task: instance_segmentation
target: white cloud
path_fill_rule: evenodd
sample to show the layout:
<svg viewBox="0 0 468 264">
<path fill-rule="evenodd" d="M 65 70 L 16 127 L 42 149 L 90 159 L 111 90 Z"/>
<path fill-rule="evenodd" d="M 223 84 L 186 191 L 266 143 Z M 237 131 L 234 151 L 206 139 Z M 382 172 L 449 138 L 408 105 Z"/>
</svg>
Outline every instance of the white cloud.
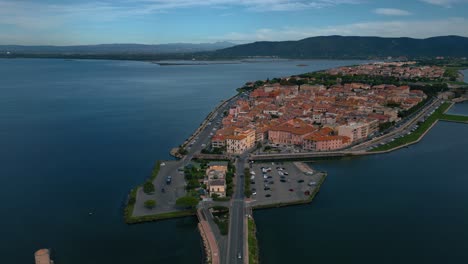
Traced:
<svg viewBox="0 0 468 264">
<path fill-rule="evenodd" d="M 408 11 L 400 9 L 390 8 L 378 8 L 374 10 L 374 13 L 381 15 L 394 16 L 407 16 L 412 14 Z"/>
<path fill-rule="evenodd" d="M 449 8 L 453 6 L 454 4 L 463 3 L 468 3 L 468 0 L 419 0 L 421 1 L 430 4 L 441 6 Z"/>
<path fill-rule="evenodd" d="M 231 41 L 239 43 L 245 43 L 255 41 L 270 41 L 297 40 L 314 36 L 338 35 L 351 36 L 371 36 L 394 37 L 403 37 L 424 38 L 445 35 L 458 35 L 468 37 L 468 20 L 464 18 L 449 18 L 451 19 L 439 20 L 417 21 L 384 21 L 366 22 L 342 25 L 324 27 L 290 28 L 284 28 L 277 30 L 265 28 L 248 33 L 232 32 L 222 36 L 211 37 L 210 40 L 222 40 Z"/>
<path fill-rule="evenodd" d="M 281 11 L 286 11 L 323 8 L 346 4 L 355 4 L 363 0 L 95 0 L 90 2 L 78 3 L 63 3 L 55 4 L 47 3 L 10 0 L 0 0 L 0 24 L 14 25 L 23 28 L 53 27 L 62 25 L 67 22 L 75 23 L 80 20 L 89 21 L 107 21 L 120 19 L 124 17 L 140 17 L 144 15 L 164 12 L 168 12 L 172 10 L 184 8 L 208 8 L 227 9 L 235 7 L 254 12 Z"/>
<path fill-rule="evenodd" d="M 149 3 L 148 8 L 153 11 L 158 10 L 165 10 L 179 8 L 185 8 L 201 6 L 206 7 L 222 7 L 226 8 L 231 7 L 242 7 L 248 10 L 257 12 L 274 11 L 286 11 L 323 8 L 344 4 L 354 4 L 359 3 L 363 0 L 203 0 L 205 1 L 199 0 L 134 0 L 134 2 L 144 2 Z"/>
</svg>

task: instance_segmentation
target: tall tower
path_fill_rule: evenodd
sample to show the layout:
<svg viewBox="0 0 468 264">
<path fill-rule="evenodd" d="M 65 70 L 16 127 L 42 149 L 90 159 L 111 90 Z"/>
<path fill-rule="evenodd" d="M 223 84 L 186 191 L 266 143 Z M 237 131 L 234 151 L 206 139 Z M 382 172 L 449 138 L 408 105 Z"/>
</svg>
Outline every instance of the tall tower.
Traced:
<svg viewBox="0 0 468 264">
<path fill-rule="evenodd" d="M 36 251 L 34 255 L 35 257 L 35 264 L 49 264 L 53 263 L 50 259 L 50 253 L 49 249 L 41 249 L 37 251 Z"/>
</svg>

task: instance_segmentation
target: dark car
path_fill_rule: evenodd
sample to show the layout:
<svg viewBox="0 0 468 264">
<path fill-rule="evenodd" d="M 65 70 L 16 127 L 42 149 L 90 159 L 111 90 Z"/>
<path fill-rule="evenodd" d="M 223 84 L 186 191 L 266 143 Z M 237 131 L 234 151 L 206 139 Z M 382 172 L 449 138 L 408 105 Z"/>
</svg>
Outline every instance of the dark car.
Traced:
<svg viewBox="0 0 468 264">
<path fill-rule="evenodd" d="M 266 194 L 265 197 L 271 197 L 271 194 Z"/>
<path fill-rule="evenodd" d="M 303 183 L 305 181 L 301 179 L 297 181 L 299 183 Z"/>
<path fill-rule="evenodd" d="M 274 181 L 270 181 L 269 184 L 274 184 Z"/>
<path fill-rule="evenodd" d="M 161 191 L 163 193 L 165 193 L 165 188 L 162 188 Z"/>
<path fill-rule="evenodd" d="M 284 179 L 282 179 L 279 181 L 285 183 L 287 181 Z"/>
</svg>

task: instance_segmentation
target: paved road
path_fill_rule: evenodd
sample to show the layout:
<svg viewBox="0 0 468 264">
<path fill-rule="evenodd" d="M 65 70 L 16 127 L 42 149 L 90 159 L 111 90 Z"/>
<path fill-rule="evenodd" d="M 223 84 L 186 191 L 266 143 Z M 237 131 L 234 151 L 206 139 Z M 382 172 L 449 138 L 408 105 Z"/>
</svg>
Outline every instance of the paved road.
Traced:
<svg viewBox="0 0 468 264">
<path fill-rule="evenodd" d="M 244 251 L 243 253 L 245 236 L 244 229 L 244 218 L 245 214 L 244 193 L 244 173 L 246 153 L 236 160 L 236 170 L 237 174 L 236 179 L 236 185 L 235 192 L 233 196 L 231 209 L 230 212 L 230 220 L 229 224 L 230 226 L 228 236 L 228 244 L 227 255 L 226 259 L 228 264 L 240 263 L 244 263 Z"/>
<path fill-rule="evenodd" d="M 412 126 L 416 125 L 421 119 L 431 111 L 435 109 L 442 102 L 437 98 L 430 103 L 421 110 L 415 113 L 408 119 L 402 123 L 396 124 L 400 127 L 394 127 L 387 133 L 381 136 L 352 147 L 351 150 L 357 151 L 361 151 L 365 150 L 370 147 L 377 147 L 380 143 L 391 140 L 393 138 L 404 135 L 410 131 Z"/>
</svg>

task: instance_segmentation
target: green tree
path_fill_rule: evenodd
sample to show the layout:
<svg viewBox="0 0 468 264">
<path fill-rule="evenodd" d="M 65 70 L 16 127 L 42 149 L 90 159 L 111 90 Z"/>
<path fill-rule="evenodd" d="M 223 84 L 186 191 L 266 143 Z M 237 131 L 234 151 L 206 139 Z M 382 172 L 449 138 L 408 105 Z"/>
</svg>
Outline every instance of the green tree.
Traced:
<svg viewBox="0 0 468 264">
<path fill-rule="evenodd" d="M 149 194 L 154 192 L 155 190 L 154 184 L 150 181 L 146 181 L 143 186 L 143 189 L 146 194 Z"/>
<path fill-rule="evenodd" d="M 156 205 L 156 201 L 154 200 L 147 200 L 144 202 L 144 206 L 149 209 L 151 209 L 155 207 Z"/>
<path fill-rule="evenodd" d="M 176 206 L 186 208 L 191 208 L 191 209 L 195 208 L 198 204 L 199 201 L 198 198 L 191 196 L 183 196 L 185 197 L 178 198 L 176 201 Z"/>
<path fill-rule="evenodd" d="M 181 146 L 179 146 L 178 153 L 181 155 L 186 155 L 188 152 L 186 149 Z"/>
</svg>

